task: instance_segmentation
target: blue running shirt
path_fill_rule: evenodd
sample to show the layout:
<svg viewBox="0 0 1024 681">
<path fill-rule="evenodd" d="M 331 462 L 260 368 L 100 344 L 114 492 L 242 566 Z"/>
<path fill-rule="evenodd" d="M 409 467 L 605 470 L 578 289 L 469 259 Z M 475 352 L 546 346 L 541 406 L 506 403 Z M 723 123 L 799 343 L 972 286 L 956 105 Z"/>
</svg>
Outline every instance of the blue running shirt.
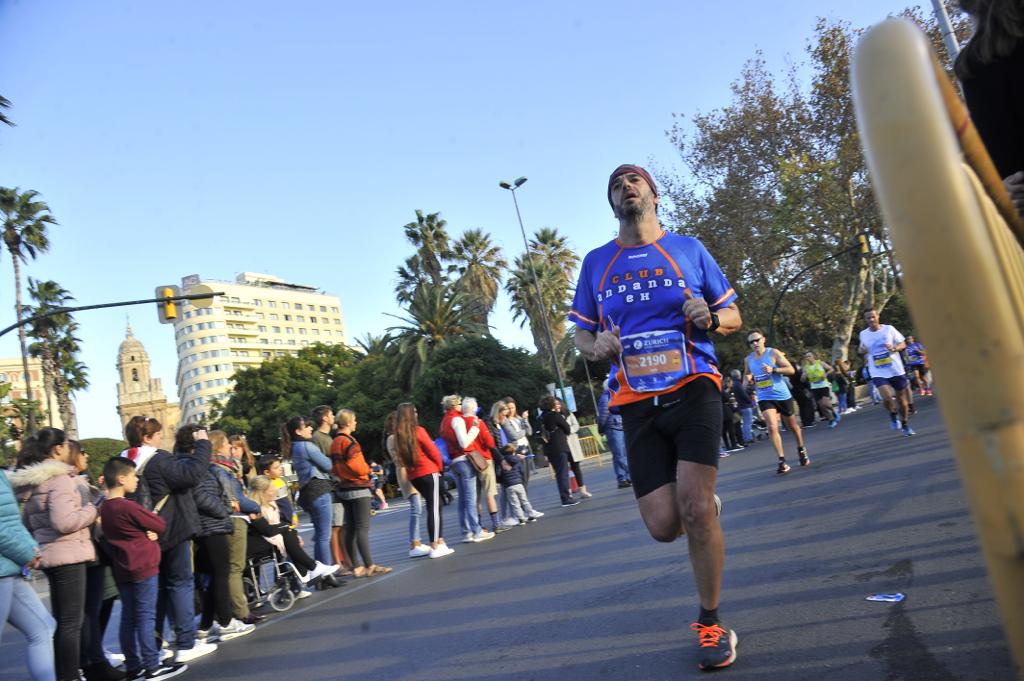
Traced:
<svg viewBox="0 0 1024 681">
<path fill-rule="evenodd" d="M 774 358 L 774 352 L 772 348 L 766 346 L 765 353 L 758 359 L 754 353 L 750 353 L 745 360 L 748 373 L 753 377 L 756 393 L 757 401 L 786 401 L 793 397 L 784 377 L 775 371 L 777 364 Z M 773 369 L 770 373 L 764 370 L 763 365 L 768 365 Z"/>
<path fill-rule="evenodd" d="M 624 353 L 612 361 L 609 383 L 612 407 L 627 404 L 672 391 L 703 374 L 721 385 L 714 347 L 705 330 L 699 329 L 683 316 L 684 291 L 707 300 L 711 311 L 718 311 L 738 298 L 717 263 L 698 239 L 664 231 L 653 243 L 628 248 L 614 240 L 588 253 L 583 262 L 569 319 L 580 328 L 592 332 L 609 329 L 609 321 L 619 327 Z"/>
<path fill-rule="evenodd" d="M 923 366 L 925 363 L 925 349 L 922 343 L 915 341 L 916 342 L 907 344 L 905 348 L 909 366 Z"/>
</svg>

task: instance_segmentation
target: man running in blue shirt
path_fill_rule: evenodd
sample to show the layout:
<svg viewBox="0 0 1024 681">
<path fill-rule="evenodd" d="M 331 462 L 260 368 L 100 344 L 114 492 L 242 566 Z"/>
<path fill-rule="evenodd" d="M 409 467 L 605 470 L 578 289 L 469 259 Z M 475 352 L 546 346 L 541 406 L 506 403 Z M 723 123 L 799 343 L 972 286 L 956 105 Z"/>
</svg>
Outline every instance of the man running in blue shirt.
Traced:
<svg viewBox="0 0 1024 681">
<path fill-rule="evenodd" d="M 735 293 L 717 264 L 699 240 L 664 231 L 657 216 L 658 193 L 650 174 L 638 165 L 622 165 L 609 177 L 608 198 L 619 225 L 618 238 L 591 251 L 583 261 L 570 318 L 577 326 L 576 345 L 587 360 L 611 360 L 609 380 L 610 402 L 622 415 L 630 474 L 642 517 L 653 539 L 670 543 L 685 533 L 700 603 L 699 620 L 690 626 L 699 636 L 699 667 L 704 670 L 729 666 L 736 658 L 737 634 L 720 623 L 718 612 L 724 560 L 724 541 L 716 510 L 715 488 L 722 423 L 720 375 L 710 333 L 728 334 L 742 327 Z"/>
<path fill-rule="evenodd" d="M 911 373 L 916 375 L 920 388 L 919 395 L 924 396 L 931 396 L 933 393 L 928 378 L 929 369 L 926 350 L 922 343 L 916 341 L 913 335 L 906 335 L 906 351 L 908 368 Z"/>
</svg>

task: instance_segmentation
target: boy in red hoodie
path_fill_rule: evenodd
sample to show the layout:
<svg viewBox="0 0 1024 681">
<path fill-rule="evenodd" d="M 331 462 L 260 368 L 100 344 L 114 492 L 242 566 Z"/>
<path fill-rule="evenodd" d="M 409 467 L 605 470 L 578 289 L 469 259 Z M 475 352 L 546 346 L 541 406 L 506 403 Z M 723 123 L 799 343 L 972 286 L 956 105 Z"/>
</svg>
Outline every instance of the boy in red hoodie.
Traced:
<svg viewBox="0 0 1024 681">
<path fill-rule="evenodd" d="M 100 509 L 101 526 L 112 557 L 114 574 L 122 602 L 119 637 L 128 677 L 132 679 L 166 679 L 184 672 L 188 666 L 181 664 L 161 664 L 154 637 L 158 586 L 158 576 L 161 553 L 156 537 L 166 529 L 166 522 L 157 514 L 124 496 L 136 492 L 138 481 L 135 463 L 128 458 L 114 457 L 105 464 L 103 474 L 108 497 Z"/>
</svg>

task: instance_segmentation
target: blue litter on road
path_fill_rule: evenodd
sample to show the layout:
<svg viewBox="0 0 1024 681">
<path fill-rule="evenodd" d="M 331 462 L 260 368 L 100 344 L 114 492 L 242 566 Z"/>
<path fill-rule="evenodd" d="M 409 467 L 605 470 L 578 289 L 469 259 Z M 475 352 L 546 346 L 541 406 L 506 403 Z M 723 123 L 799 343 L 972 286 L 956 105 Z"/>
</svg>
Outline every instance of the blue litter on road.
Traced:
<svg viewBox="0 0 1024 681">
<path fill-rule="evenodd" d="M 867 597 L 865 600 L 879 602 L 890 602 L 894 603 L 903 601 L 905 599 L 905 595 L 901 593 L 893 593 L 891 594 L 873 594 Z"/>
</svg>

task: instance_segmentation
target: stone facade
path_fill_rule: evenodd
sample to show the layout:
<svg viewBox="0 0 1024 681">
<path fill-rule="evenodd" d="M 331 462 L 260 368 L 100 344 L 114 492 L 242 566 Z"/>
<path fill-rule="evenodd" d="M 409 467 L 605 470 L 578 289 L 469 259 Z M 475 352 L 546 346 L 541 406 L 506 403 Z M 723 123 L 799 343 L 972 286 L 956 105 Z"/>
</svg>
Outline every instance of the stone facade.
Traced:
<svg viewBox="0 0 1024 681">
<path fill-rule="evenodd" d="M 180 418 L 179 403 L 168 403 L 159 378 L 152 378 L 150 374 L 150 361 L 144 346 L 133 334 L 130 325 L 126 333 L 126 338 L 119 347 L 117 365 L 120 380 L 117 386 L 117 409 L 123 428 L 130 418 L 139 415 L 156 418 L 162 424 L 165 437 L 173 438 Z"/>
</svg>

